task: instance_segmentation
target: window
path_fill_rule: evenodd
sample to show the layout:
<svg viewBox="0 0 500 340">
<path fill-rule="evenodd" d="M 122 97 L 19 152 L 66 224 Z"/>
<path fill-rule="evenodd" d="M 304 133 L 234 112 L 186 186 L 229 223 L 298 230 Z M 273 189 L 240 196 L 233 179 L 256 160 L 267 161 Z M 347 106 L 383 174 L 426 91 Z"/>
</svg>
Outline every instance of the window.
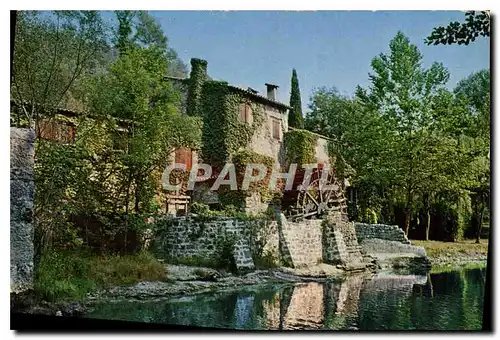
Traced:
<svg viewBox="0 0 500 340">
<path fill-rule="evenodd" d="M 75 141 L 75 129 L 73 125 L 68 123 L 54 120 L 47 120 L 38 122 L 36 130 L 36 134 L 38 138 L 45 139 L 55 140 L 64 143 L 71 143 Z"/>
<path fill-rule="evenodd" d="M 252 111 L 252 107 L 248 104 L 244 103 L 241 103 L 239 106 L 239 120 L 246 123 L 251 124 L 253 121 Z"/>
<path fill-rule="evenodd" d="M 175 151 L 175 163 L 186 164 L 186 171 L 190 170 L 192 166 L 192 150 L 188 148 L 180 148 Z"/>
<path fill-rule="evenodd" d="M 281 139 L 280 129 L 281 131 L 281 122 L 277 119 L 272 118 L 272 135 L 273 139 L 281 140 L 279 139 Z"/>
</svg>

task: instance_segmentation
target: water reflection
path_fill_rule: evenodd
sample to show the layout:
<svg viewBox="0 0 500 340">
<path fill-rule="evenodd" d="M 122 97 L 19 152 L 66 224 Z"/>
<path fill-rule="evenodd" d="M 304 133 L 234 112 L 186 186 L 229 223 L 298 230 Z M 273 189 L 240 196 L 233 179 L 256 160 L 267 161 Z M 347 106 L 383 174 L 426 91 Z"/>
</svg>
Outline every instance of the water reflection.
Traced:
<svg viewBox="0 0 500 340">
<path fill-rule="evenodd" d="M 287 329 L 318 329 L 341 330 L 346 329 L 377 330 L 381 329 L 392 330 L 421 329 L 433 330 L 470 329 L 480 329 L 482 320 L 485 268 L 421 276 L 379 274 L 369 278 L 358 276 L 351 276 L 340 282 L 268 286 L 254 291 L 229 292 L 164 301 L 108 303 L 97 307 L 90 317 L 162 323 L 243 329 L 268 329 L 272 330 Z"/>
</svg>

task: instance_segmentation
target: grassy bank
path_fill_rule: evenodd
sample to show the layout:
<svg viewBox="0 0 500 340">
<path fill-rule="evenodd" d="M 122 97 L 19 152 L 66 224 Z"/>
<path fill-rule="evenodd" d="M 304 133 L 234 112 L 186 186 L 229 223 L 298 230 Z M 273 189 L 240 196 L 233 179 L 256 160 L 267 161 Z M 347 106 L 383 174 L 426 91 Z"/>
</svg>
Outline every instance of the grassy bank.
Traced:
<svg viewBox="0 0 500 340">
<path fill-rule="evenodd" d="M 433 264 L 433 265 L 464 264 L 469 262 L 473 263 L 478 261 L 482 261 L 486 260 L 488 252 L 488 240 L 484 239 L 479 244 L 475 243 L 475 240 L 465 240 L 457 242 L 426 241 L 414 240 L 410 241 L 415 245 L 424 247 L 428 256 Z"/>
<path fill-rule="evenodd" d="M 42 258 L 35 282 L 35 293 L 39 298 L 49 301 L 56 301 L 68 299 L 77 300 L 84 298 L 89 292 L 95 289 L 118 285 L 128 285 L 143 281 L 162 281 L 167 279 L 167 273 L 166 266 L 149 253 L 143 252 L 133 255 L 96 255 L 84 250 L 52 250 L 46 252 Z"/>
</svg>

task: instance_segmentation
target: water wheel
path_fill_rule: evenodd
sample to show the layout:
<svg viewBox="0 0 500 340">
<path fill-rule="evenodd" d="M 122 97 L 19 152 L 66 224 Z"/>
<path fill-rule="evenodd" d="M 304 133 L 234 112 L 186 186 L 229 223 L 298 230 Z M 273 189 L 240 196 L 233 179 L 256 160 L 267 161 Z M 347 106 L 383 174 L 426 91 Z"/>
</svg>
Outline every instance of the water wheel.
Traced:
<svg viewBox="0 0 500 340">
<path fill-rule="evenodd" d="M 295 195 L 293 202 L 289 197 L 288 212 L 287 216 L 292 219 L 309 218 L 319 218 L 329 211 L 334 210 L 347 214 L 347 201 L 344 194 L 343 188 L 341 184 L 334 175 L 332 171 L 329 172 L 325 180 L 321 180 L 321 172 L 319 171 L 312 176 L 312 180 L 306 188 L 301 183 L 297 185 L 295 189 L 290 195 Z"/>
</svg>

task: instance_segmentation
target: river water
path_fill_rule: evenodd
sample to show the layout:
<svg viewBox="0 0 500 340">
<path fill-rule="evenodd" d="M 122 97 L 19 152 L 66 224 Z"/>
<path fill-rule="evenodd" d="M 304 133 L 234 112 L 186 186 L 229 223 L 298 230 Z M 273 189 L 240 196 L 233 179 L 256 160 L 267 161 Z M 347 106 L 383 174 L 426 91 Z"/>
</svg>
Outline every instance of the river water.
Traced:
<svg viewBox="0 0 500 340">
<path fill-rule="evenodd" d="M 299 284 L 267 285 L 256 287 L 248 287 L 239 291 L 219 292 L 195 296 L 152 301 L 135 301 L 109 302 L 98 305 L 87 317 L 95 318 L 238 329 L 259 330 L 430 330 L 480 330 L 482 325 L 484 286 L 486 274 L 485 268 L 467 269 L 424 275 L 400 275 L 379 273 L 370 278 L 365 276 L 350 276 L 342 281 L 323 283 L 303 283 Z"/>
</svg>

